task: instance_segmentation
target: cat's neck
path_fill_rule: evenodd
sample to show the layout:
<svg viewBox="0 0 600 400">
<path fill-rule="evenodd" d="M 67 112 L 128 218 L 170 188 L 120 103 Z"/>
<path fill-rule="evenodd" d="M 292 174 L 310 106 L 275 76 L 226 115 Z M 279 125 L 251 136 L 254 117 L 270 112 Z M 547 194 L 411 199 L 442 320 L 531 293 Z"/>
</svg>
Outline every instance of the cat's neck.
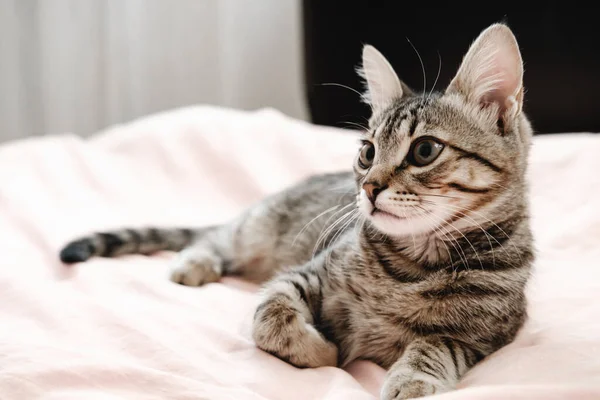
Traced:
<svg viewBox="0 0 600 400">
<path fill-rule="evenodd" d="M 496 249 L 504 249 L 515 229 L 523 223 L 527 225 L 526 216 L 512 216 L 502 221 L 491 222 L 448 234 L 438 231 L 422 235 L 391 236 L 381 233 L 374 234 L 372 226 L 364 227 L 361 233 L 361 240 L 364 250 L 378 253 L 379 257 L 390 261 L 394 268 L 406 268 L 413 269 L 414 274 L 446 268 L 457 261 L 475 259 L 479 256 L 488 252 L 492 252 Z"/>
</svg>

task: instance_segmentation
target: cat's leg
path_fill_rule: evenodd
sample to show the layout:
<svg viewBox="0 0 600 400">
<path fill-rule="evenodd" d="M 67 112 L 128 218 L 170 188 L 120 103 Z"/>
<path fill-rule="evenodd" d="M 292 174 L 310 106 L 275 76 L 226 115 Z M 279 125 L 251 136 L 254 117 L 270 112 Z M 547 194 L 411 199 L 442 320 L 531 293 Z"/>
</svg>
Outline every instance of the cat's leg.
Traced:
<svg viewBox="0 0 600 400">
<path fill-rule="evenodd" d="M 191 244 L 176 255 L 171 265 L 170 279 L 174 282 L 189 286 L 200 286 L 204 284 L 218 281 L 226 272 L 226 268 L 231 262 L 233 255 L 232 230 L 231 226 L 227 225 L 222 225 L 203 229 L 196 235 L 197 239 Z"/>
<path fill-rule="evenodd" d="M 453 389 L 464 374 L 476 363 L 482 359 L 484 355 L 460 342 L 451 339 L 432 336 L 417 339 L 409 344 L 400 358 L 389 370 L 381 394 L 381 400 L 390 400 L 411 399 L 448 391 Z"/>
<path fill-rule="evenodd" d="M 194 241 L 176 256 L 172 265 L 171 280 L 187 286 L 198 286 L 219 280 L 221 276 L 228 275 L 240 276 L 247 280 L 257 283 L 262 283 L 271 278 L 280 267 L 280 262 L 278 256 L 281 251 L 279 244 L 280 221 L 273 209 L 271 202 L 264 201 L 246 212 L 233 221 L 227 224 L 205 228 L 195 233 Z"/>
<path fill-rule="evenodd" d="M 253 330 L 253 338 L 258 347 L 298 367 L 311 367 L 336 366 L 338 362 L 338 350 L 336 346 L 325 338 L 315 327 L 315 316 L 320 314 L 323 294 L 322 285 L 322 277 L 318 276 L 316 271 L 306 265 L 297 269 L 279 276 L 268 284 L 264 290 L 264 297 L 257 309 L 254 317 Z"/>
</svg>

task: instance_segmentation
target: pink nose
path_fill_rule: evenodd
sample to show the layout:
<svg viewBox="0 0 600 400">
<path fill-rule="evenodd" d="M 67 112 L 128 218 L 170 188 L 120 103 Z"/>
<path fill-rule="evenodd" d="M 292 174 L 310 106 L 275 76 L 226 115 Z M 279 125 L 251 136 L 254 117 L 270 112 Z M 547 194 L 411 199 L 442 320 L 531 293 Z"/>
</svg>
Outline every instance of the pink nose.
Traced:
<svg viewBox="0 0 600 400">
<path fill-rule="evenodd" d="M 363 184 L 363 188 L 365 191 L 370 202 L 374 205 L 377 197 L 382 191 L 386 189 L 386 186 L 381 185 L 376 182 L 367 182 Z"/>
</svg>

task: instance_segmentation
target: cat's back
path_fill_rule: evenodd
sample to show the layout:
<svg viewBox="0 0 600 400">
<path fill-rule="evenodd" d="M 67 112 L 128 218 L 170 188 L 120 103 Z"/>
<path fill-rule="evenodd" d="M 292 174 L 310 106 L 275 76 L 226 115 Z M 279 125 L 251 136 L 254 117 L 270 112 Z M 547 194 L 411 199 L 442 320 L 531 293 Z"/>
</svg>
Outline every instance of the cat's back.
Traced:
<svg viewBox="0 0 600 400">
<path fill-rule="evenodd" d="M 252 230 L 255 234 L 254 242 L 265 248 L 264 252 L 273 255 L 272 262 L 280 267 L 299 265 L 308 261 L 339 238 L 344 231 L 354 226 L 358 214 L 354 206 L 357 191 L 352 172 L 337 172 L 310 176 L 289 189 L 274 195 L 257 204 L 244 218 L 242 229 Z M 266 232 L 263 237 L 259 232 Z"/>
</svg>

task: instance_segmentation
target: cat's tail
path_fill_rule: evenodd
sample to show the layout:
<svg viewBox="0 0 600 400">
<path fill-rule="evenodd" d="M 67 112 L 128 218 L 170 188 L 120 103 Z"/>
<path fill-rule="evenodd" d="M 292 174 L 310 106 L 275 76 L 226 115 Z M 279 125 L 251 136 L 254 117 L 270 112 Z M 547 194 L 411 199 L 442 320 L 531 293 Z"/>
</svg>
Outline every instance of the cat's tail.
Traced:
<svg viewBox="0 0 600 400">
<path fill-rule="evenodd" d="M 165 229 L 148 228 L 144 229 L 124 229 L 115 231 L 95 233 L 85 237 L 79 238 L 67 244 L 60 252 L 59 256 L 61 261 L 68 264 L 83 262 L 95 256 L 102 257 L 114 257 L 129 254 L 149 254 L 164 250 L 179 251 L 188 246 L 206 228 L 198 230 L 179 228 Z"/>
</svg>

